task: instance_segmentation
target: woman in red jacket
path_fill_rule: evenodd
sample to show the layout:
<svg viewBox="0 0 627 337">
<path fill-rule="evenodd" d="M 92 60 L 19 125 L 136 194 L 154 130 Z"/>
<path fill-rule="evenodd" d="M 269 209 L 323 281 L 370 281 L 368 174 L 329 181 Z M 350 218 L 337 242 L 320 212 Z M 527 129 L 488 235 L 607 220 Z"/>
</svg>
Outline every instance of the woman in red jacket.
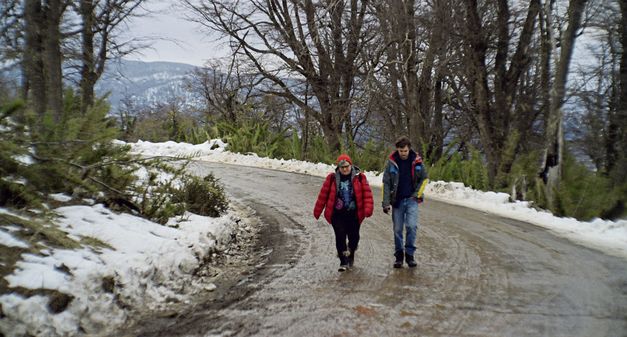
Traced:
<svg viewBox="0 0 627 337">
<path fill-rule="evenodd" d="M 352 165 L 352 160 L 347 154 L 341 154 L 337 160 L 337 168 L 327 176 L 319 193 L 314 210 L 314 217 L 318 220 L 324 209 L 324 217 L 333 227 L 336 240 L 336 246 L 340 263 L 339 271 L 344 271 L 353 265 L 355 253 L 360 239 L 359 232 L 362 221 L 373 214 L 373 195 L 365 175 L 361 173 L 358 167 Z"/>
</svg>

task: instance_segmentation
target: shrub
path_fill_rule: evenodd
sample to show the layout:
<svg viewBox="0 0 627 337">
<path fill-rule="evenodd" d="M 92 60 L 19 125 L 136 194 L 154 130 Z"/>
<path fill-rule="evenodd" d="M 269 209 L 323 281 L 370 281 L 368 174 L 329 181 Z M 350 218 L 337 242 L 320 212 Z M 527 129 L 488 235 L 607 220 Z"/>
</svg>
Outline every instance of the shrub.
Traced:
<svg viewBox="0 0 627 337">
<path fill-rule="evenodd" d="M 437 161 L 427 167 L 430 180 L 437 180 L 461 182 L 465 185 L 478 190 L 487 190 L 489 187 L 489 181 L 486 167 L 483 163 L 483 158 L 478 150 L 471 148 L 467 160 L 460 151 L 452 152 L 452 148 L 458 143 L 452 143 L 444 153 L 446 154 Z"/>
<path fill-rule="evenodd" d="M 267 122 L 258 122 L 254 121 L 250 122 L 235 123 L 221 122 L 216 125 L 218 129 L 221 138 L 226 139 L 229 151 L 239 153 L 255 153 L 261 157 L 278 158 L 288 158 L 288 153 L 287 146 L 288 142 L 285 135 L 287 130 L 276 132 L 272 131 Z"/>
<path fill-rule="evenodd" d="M 223 188 L 211 173 L 203 178 L 192 176 L 185 177 L 181 188 L 175 191 L 173 195 L 173 202 L 178 203 L 182 203 L 186 205 L 186 209 L 195 214 L 217 217 L 226 211 L 228 205 L 228 201 L 225 195 Z"/>
<path fill-rule="evenodd" d="M 311 138 L 310 143 L 308 147 L 304 153 L 303 159 L 315 163 L 326 163 L 330 164 L 334 162 L 337 157 L 337 155 L 334 157 L 327 143 L 322 136 L 318 135 Z"/>
<path fill-rule="evenodd" d="M 176 167 L 167 163 L 173 159 L 166 160 L 155 158 L 145 162 L 137 172 L 138 180 L 130 194 L 130 201 L 141 215 L 158 223 L 165 224 L 170 218 L 181 214 L 185 211 L 184 204 L 180 203 L 176 203 L 172 201 L 172 196 L 178 188 L 187 163 Z"/>
<path fill-rule="evenodd" d="M 349 148 L 348 153 L 351 157 L 356 165 L 358 165 L 361 170 L 365 171 L 382 172 L 387 159 L 388 153 L 384 145 L 384 144 L 370 140 L 360 147 L 353 143 Z"/>
<path fill-rule="evenodd" d="M 153 159 L 145 163 L 144 168 L 140 171 L 142 174 L 132 200 L 137 205 L 139 213 L 143 216 L 159 223 L 164 224 L 172 217 L 183 214 L 186 210 L 196 214 L 215 217 L 219 216 L 228 208 L 228 200 L 222 187 L 214 176 L 210 174 L 203 178 L 190 175 L 186 171 L 189 160 L 180 163 L 180 157 L 179 162 L 175 167 L 168 162 L 178 159 Z"/>
<path fill-rule="evenodd" d="M 600 217 L 612 208 L 620 198 L 620 190 L 618 186 L 613 186 L 611 180 L 607 177 L 599 173 L 591 171 L 581 164 L 576 162 L 572 155 L 566 155 L 563 169 L 563 175 L 557 195 L 554 212 L 558 215 L 565 216 L 571 216 L 583 220 L 589 220 L 596 217 Z"/>
<path fill-rule="evenodd" d="M 24 102 L 17 100 L 1 106 L 0 107 L 0 174 L 2 178 L 0 181 L 0 206 L 4 206 L 8 205 L 16 207 L 41 207 L 42 198 L 34 185 L 29 183 L 37 173 L 28 162 L 30 153 L 26 145 L 29 137 L 28 129 L 21 123 L 17 122 L 15 117 L 24 109 Z"/>
</svg>

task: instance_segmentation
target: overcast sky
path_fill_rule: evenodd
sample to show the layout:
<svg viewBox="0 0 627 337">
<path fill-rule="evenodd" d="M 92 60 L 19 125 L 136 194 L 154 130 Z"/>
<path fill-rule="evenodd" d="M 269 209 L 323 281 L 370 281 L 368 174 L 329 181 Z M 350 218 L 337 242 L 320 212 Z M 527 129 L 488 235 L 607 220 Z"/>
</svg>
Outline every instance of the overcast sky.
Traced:
<svg viewBox="0 0 627 337">
<path fill-rule="evenodd" d="M 185 19 L 185 12 L 183 8 L 173 6 L 174 0 L 155 0 L 147 3 L 146 7 L 154 13 L 144 17 L 136 18 L 129 24 L 129 33 L 136 37 L 150 40 L 153 48 L 144 50 L 141 55 L 138 54 L 128 58 L 144 61 L 165 61 L 185 63 L 200 66 L 209 58 L 221 56 L 228 52 L 228 48 L 214 41 L 215 37 L 213 39 L 200 31 L 198 24 L 190 22 Z"/>
</svg>

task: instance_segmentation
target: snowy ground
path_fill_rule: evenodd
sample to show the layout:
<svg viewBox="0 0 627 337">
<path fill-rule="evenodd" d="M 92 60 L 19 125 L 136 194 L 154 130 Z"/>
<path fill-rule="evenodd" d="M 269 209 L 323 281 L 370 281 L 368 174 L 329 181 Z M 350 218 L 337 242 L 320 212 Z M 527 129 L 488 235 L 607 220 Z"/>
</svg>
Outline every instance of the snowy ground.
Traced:
<svg viewBox="0 0 627 337">
<path fill-rule="evenodd" d="M 0 295 L 0 336 L 48 336 L 105 335 L 126 321 L 132 309 L 147 308 L 157 309 L 174 302 L 185 302 L 197 291 L 216 289 L 211 278 L 189 277 L 211 253 L 224 252 L 233 232 L 238 232 L 248 225 L 245 221 L 249 210 L 230 208 L 227 214 L 217 218 L 213 218 L 187 213 L 180 217 L 172 218 L 165 226 L 125 213 L 115 213 L 100 204 L 90 206 L 72 206 L 60 207 L 55 210 L 59 217 L 51 225 L 67 233 L 70 238 L 79 242 L 88 237 L 103 244 L 75 249 L 44 248 L 39 254 L 28 253 L 29 249 L 37 252 L 36 243 L 21 240 L 17 234 L 22 229 L 17 225 L 0 226 L 0 247 L 22 252 L 14 273 L 4 278 L 9 288 L 34 289 L 36 294 L 27 298 L 16 293 Z M 51 313 L 51 291 L 74 296 L 68 306 L 59 313 Z M 26 219 L 21 215 L 0 207 L 0 214 Z M 51 196 L 60 203 L 70 201 L 70 196 L 60 194 Z"/>
<path fill-rule="evenodd" d="M 128 214 L 117 214 L 99 204 L 92 206 L 75 206 L 61 207 L 56 210 L 60 216 L 56 224 L 72 238 L 79 240 L 83 237 L 96 238 L 109 246 L 100 249 L 84 248 L 76 250 L 62 249 L 49 249 L 43 252 L 44 256 L 23 253 L 14 273 L 5 278 L 10 287 L 21 287 L 29 289 L 50 289 L 75 296 L 67 309 L 58 314 L 50 314 L 48 308 L 49 298 L 41 295 L 32 296 L 26 299 L 16 294 L 0 295 L 1 312 L 7 317 L 0 318 L 0 331 L 6 336 L 71 336 L 84 334 L 91 335 L 105 334 L 108 330 L 124 323 L 129 312 L 123 308 L 157 308 L 169 302 L 183 302 L 195 291 L 216 286 L 206 280 L 189 278 L 190 274 L 198 267 L 207 254 L 212 254 L 222 243 L 226 243 L 240 216 L 234 210 L 219 218 L 209 218 L 188 213 L 181 217 L 171 219 L 168 225 L 178 224 L 178 228 L 165 226 Z M 0 244 L 11 247 L 29 248 L 29 243 L 12 237 L 10 229 L 0 228 Z M 114 282 L 115 289 L 106 290 L 104 285 L 107 279 Z M 10 213 L 1 208 L 1 213 Z"/>
<path fill-rule="evenodd" d="M 100 205 L 60 207 L 56 211 L 61 215 L 55 225 L 75 239 L 88 237 L 97 239 L 106 245 L 100 248 L 62 249 L 47 248 L 42 255 L 23 253 L 15 272 L 5 278 L 9 286 L 30 289 L 51 289 L 74 296 L 67 309 L 57 314 L 51 314 L 48 309 L 49 298 L 40 294 L 27 298 L 14 294 L 0 295 L 0 332 L 6 336 L 66 336 L 103 334 L 124 322 L 129 312 L 122 308 L 158 307 L 172 301 L 185 302 L 194 291 L 215 286 L 206 280 L 194 280 L 189 276 L 199 265 L 205 256 L 213 252 L 226 242 L 242 215 L 234 210 L 219 218 L 203 217 L 189 213 L 163 226 L 128 214 L 116 214 Z M 555 217 L 549 213 L 536 211 L 523 202 L 509 203 L 507 194 L 475 191 L 460 183 L 430 182 L 425 194 L 425 200 L 434 199 L 461 205 L 542 226 L 581 244 L 627 259 L 627 219 L 616 222 L 598 220 L 586 222 Z M 217 140 L 197 145 L 171 142 L 153 143 L 141 141 L 132 145 L 134 152 L 149 156 L 166 156 L 193 155 L 199 160 L 260 167 L 320 176 L 324 176 L 334 168 L 325 164 L 260 158 L 254 154 L 244 155 L 224 151 L 225 144 Z M 14 226 L 0 227 L 0 245 L 17 249 L 28 249 L 32 243 L 22 241 L 10 233 L 17 231 Z M 371 185 L 381 186 L 381 177 L 367 171 Z M 114 290 L 104 285 L 106 280 L 114 280 Z M 0 209 L 0 213 L 11 214 L 9 210 Z M 57 195 L 62 202 L 67 196 Z"/>
</svg>

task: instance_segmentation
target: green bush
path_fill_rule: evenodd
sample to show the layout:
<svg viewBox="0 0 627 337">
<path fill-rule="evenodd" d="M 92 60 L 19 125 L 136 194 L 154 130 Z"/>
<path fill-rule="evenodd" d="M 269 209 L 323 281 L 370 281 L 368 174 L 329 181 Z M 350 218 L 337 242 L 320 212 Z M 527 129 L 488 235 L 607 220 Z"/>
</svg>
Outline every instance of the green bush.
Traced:
<svg viewBox="0 0 627 337">
<path fill-rule="evenodd" d="M 12 177 L 3 181 L 0 188 L 5 197 L 0 200 L 0 204 L 21 208 L 42 208 L 42 203 L 48 201 L 48 195 L 54 193 L 65 193 L 79 198 L 90 198 L 96 200 L 107 199 L 115 195 L 124 194 L 126 188 L 134 179 L 130 173 L 135 169 L 126 169 L 120 163 L 131 160 L 127 148 L 114 145 L 112 141 L 118 133 L 114 123 L 107 117 L 108 107 L 103 101 L 99 101 L 83 115 L 74 101 L 79 98 L 67 92 L 65 103 L 66 110 L 62 116 L 54 116 L 50 113 L 38 117 L 25 108 L 23 104 L 8 104 L 0 108 L 4 117 L 0 122 L 3 128 L 0 137 L 2 141 L 0 148 L 0 169 L 5 177 Z"/>
<path fill-rule="evenodd" d="M 197 126 L 189 129 L 183 136 L 183 140 L 185 143 L 196 144 L 201 144 L 214 138 L 210 134 L 211 130 L 208 130 L 203 127 Z"/>
<path fill-rule="evenodd" d="M 226 211 L 228 207 L 228 201 L 224 192 L 223 188 L 211 173 L 203 178 L 192 176 L 187 176 L 183 181 L 182 187 L 173 193 L 173 203 L 182 203 L 186 205 L 186 209 L 193 213 L 206 216 L 217 217 Z"/>
<path fill-rule="evenodd" d="M 33 166 L 26 163 L 24 159 L 29 158 L 29 151 L 27 146 L 29 135 L 28 128 L 23 124 L 17 121 L 18 114 L 26 108 L 22 101 L 17 100 L 0 106 L 0 175 L 3 177 L 0 180 L 0 206 L 11 206 L 23 208 L 30 207 L 41 208 L 42 196 L 37 190 L 36 186 L 30 183 L 36 176 L 36 171 Z"/>
<path fill-rule="evenodd" d="M 170 165 L 166 160 L 155 158 L 143 163 L 142 175 L 134 186 L 134 188 L 130 195 L 131 202 L 135 205 L 139 214 L 160 224 L 164 224 L 172 217 L 183 214 L 185 210 L 185 204 L 178 202 L 173 202 L 172 195 L 178 190 L 177 186 L 181 180 L 188 162 L 183 163 L 177 167 Z"/>
<path fill-rule="evenodd" d="M 303 160 L 303 148 L 301 140 L 299 137 L 297 132 L 292 132 L 292 136 L 287 141 L 287 150 L 288 158 L 284 158 L 286 159 L 290 158 L 299 160 Z"/>
<path fill-rule="evenodd" d="M 132 131 L 128 133 L 127 138 L 128 141 L 135 141 L 140 140 L 152 142 L 164 142 L 170 140 L 169 135 L 169 131 L 161 117 L 157 116 L 143 116 L 135 120 L 134 127 Z"/>
<path fill-rule="evenodd" d="M 452 148 L 458 144 L 452 143 L 444 153 L 450 153 L 441 158 L 435 163 L 428 165 L 428 172 L 430 180 L 437 180 L 461 182 L 466 186 L 479 190 L 487 190 L 489 187 L 489 183 L 487 170 L 480 152 L 476 149 L 470 148 L 469 158 L 465 159 L 460 151 L 452 152 Z"/>
<path fill-rule="evenodd" d="M 573 217 L 579 220 L 590 220 L 596 217 L 605 218 L 621 203 L 625 201 L 625 186 L 614 186 L 609 178 L 597 172 L 592 171 L 579 162 L 567 151 L 564 157 L 563 169 L 559 189 L 555 191 L 553 203 L 549 202 L 544 182 L 538 175 L 538 161 L 541 156 L 538 150 L 524 154 L 520 154 L 514 163 L 508 178 L 508 186 L 516 185 L 517 192 L 527 187 L 523 200 L 531 201 L 535 208 L 548 210 L 559 216 Z M 523 180 L 526 186 L 522 185 Z"/>
<path fill-rule="evenodd" d="M 306 151 L 303 151 L 303 160 L 315 163 L 324 163 L 331 164 L 335 162 L 337 155 L 333 156 L 332 152 L 324 138 L 320 135 L 316 135 L 310 139 L 310 142 Z"/>
<path fill-rule="evenodd" d="M 354 142 L 349 148 L 348 153 L 354 162 L 361 170 L 368 171 L 372 171 L 376 173 L 382 172 L 389 153 L 383 143 L 378 143 L 372 140 L 368 140 L 360 149 Z"/>
<path fill-rule="evenodd" d="M 140 111 L 134 116 L 127 112 L 120 113 L 119 120 L 117 121 L 118 127 L 123 131 L 121 139 L 125 141 L 132 142 L 139 140 L 154 142 L 176 141 L 179 142 L 183 141 L 195 144 L 204 142 L 206 139 L 199 142 L 195 140 L 204 136 L 200 131 L 196 118 L 189 113 L 172 110 L 166 107 L 161 107 L 154 111 Z"/>
<path fill-rule="evenodd" d="M 228 150 L 237 153 L 256 153 L 259 157 L 280 158 L 288 159 L 289 155 L 288 146 L 289 141 L 286 138 L 286 130 L 278 132 L 272 131 L 267 122 L 258 122 L 250 121 L 239 123 L 230 123 L 222 121 L 216 125 L 218 129 L 220 138 L 225 139 L 228 144 Z"/>
<path fill-rule="evenodd" d="M 604 213 L 611 209 L 621 197 L 620 186 L 613 186 L 611 180 L 607 177 L 601 174 L 591 171 L 574 159 L 572 155 L 566 155 L 563 169 L 563 175 L 557 195 L 554 212 L 558 215 L 563 216 L 570 216 L 582 220 L 588 220 L 598 217 L 602 217 Z"/>
<path fill-rule="evenodd" d="M 118 130 L 113 120 L 108 117 L 109 106 L 103 100 L 99 100 L 84 114 L 79 111 L 78 104 L 65 103 L 69 110 L 60 118 L 47 114 L 40 119 L 31 117 L 29 121 L 31 129 L 37 129 L 41 132 L 31 134 L 32 146 L 36 163 L 33 167 L 39 173 L 31 181 L 42 193 L 64 193 L 79 198 L 89 198 L 99 201 L 122 198 L 135 181 L 133 173 L 137 168 L 131 164 L 137 159 L 128 153 L 131 147 L 118 145 L 113 143 L 118 134 Z M 67 94 L 66 101 L 80 98 Z"/>
<path fill-rule="evenodd" d="M 261 157 L 303 160 L 316 163 L 318 162 L 330 164 L 334 164 L 339 153 L 331 151 L 324 137 L 320 135 L 311 135 L 306 149 L 303 140 L 296 131 L 288 129 L 278 131 L 272 130 L 268 123 L 264 121 L 248 121 L 236 123 L 221 121 L 210 127 L 191 129 L 185 136 L 186 142 L 201 143 L 212 138 L 220 138 L 228 144 L 227 150 L 237 153 L 255 153 Z M 341 151 L 348 153 L 362 170 L 375 171 L 381 171 L 387 154 L 384 145 L 371 140 L 361 147 L 353 144 Z"/>
<path fill-rule="evenodd" d="M 161 159 L 152 159 L 144 164 L 146 176 L 137 184 L 137 188 L 132 199 L 138 208 L 138 212 L 145 217 L 159 223 L 164 224 L 171 218 L 178 215 L 182 215 L 186 210 L 196 214 L 214 217 L 220 216 L 228 207 L 228 201 L 223 188 L 215 177 L 211 174 L 201 178 L 187 174 L 186 169 L 190 161 L 186 160 L 175 165 L 168 164 L 175 159 L 167 161 Z"/>
</svg>

